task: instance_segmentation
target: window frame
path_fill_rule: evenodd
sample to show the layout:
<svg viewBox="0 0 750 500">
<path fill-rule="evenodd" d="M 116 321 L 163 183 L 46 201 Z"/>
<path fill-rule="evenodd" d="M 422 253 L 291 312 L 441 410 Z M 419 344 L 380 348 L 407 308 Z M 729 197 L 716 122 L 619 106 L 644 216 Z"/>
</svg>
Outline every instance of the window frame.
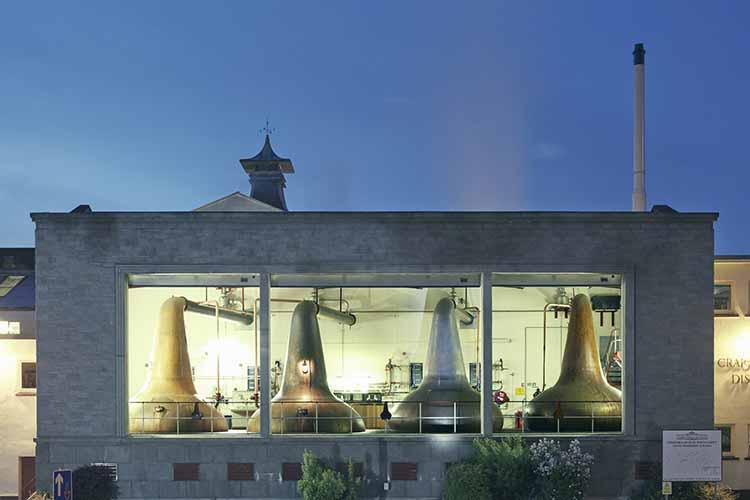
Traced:
<svg viewBox="0 0 750 500">
<path fill-rule="evenodd" d="M 24 359 L 19 359 L 17 362 L 17 380 L 16 385 L 17 389 L 16 396 L 36 396 L 38 384 L 37 373 L 38 373 L 36 360 Z M 23 387 L 23 368 L 25 364 L 34 364 L 35 379 L 34 377 L 35 386 L 33 388 Z"/>
<path fill-rule="evenodd" d="M 5 323 L 7 327 L 5 332 L 0 331 L 0 337 L 15 338 L 21 337 L 23 334 L 21 322 L 20 320 L 0 320 L 0 324 Z M 17 333 L 11 332 L 11 324 L 18 325 L 18 329 Z"/>
<path fill-rule="evenodd" d="M 113 284 L 115 296 L 115 323 L 116 343 L 115 347 L 116 367 L 115 377 L 116 435 L 129 440 L 140 439 L 128 433 L 127 359 L 127 306 L 128 276 L 132 274 L 181 273 L 193 274 L 211 273 L 251 274 L 259 276 L 260 300 L 259 320 L 260 340 L 260 371 L 265 372 L 269 369 L 270 357 L 263 351 L 269 349 L 269 317 L 268 310 L 272 274 L 367 273 L 481 273 L 482 287 L 491 290 L 493 273 L 587 273 L 618 274 L 621 278 L 621 294 L 625 313 L 622 325 L 624 341 L 623 349 L 626 374 L 622 382 L 623 402 L 623 424 L 622 433 L 611 437 L 635 436 L 636 408 L 634 404 L 635 324 L 634 304 L 636 291 L 635 280 L 635 266 L 630 264 L 600 262 L 586 265 L 565 262 L 540 264 L 529 264 L 482 262 L 470 265 L 389 264 L 365 262 L 322 263 L 317 262 L 312 264 L 301 263 L 279 264 L 255 263 L 251 266 L 243 265 L 199 264 L 116 264 Z M 285 440 L 290 438 L 270 433 L 270 388 L 269 383 L 261 381 L 261 411 L 262 417 L 260 438 Z M 491 338 L 492 317 L 483 315 L 482 322 L 490 331 L 485 335 Z M 586 434 L 580 437 L 594 436 L 598 439 L 608 439 L 607 435 Z M 491 293 L 483 293 L 485 302 L 491 302 Z M 485 384 L 484 390 L 489 395 L 491 384 Z M 245 440 L 246 436 L 238 436 L 232 439 Z M 395 434 L 388 439 L 403 439 Z M 488 437 L 493 436 L 491 432 L 483 432 Z M 539 437 L 525 433 L 520 436 Z M 462 439 L 472 440 L 471 434 Z M 421 439 L 431 439 L 428 434 Z M 491 360 L 492 352 L 486 354 Z"/>
<path fill-rule="evenodd" d="M 733 456 L 734 447 L 732 438 L 734 433 L 735 424 L 723 423 L 721 424 L 715 424 L 713 429 L 721 431 L 721 448 L 722 456 Z M 729 449 L 724 449 L 724 429 L 729 429 Z"/>
<path fill-rule="evenodd" d="M 719 316 L 725 316 L 736 315 L 735 308 L 735 293 L 736 285 L 734 281 L 722 280 L 718 280 L 713 282 L 713 289 L 715 293 L 716 287 L 728 287 L 729 291 L 729 303 L 727 309 L 716 309 L 714 306 L 714 315 Z M 714 304 L 715 307 L 715 301 Z"/>
</svg>

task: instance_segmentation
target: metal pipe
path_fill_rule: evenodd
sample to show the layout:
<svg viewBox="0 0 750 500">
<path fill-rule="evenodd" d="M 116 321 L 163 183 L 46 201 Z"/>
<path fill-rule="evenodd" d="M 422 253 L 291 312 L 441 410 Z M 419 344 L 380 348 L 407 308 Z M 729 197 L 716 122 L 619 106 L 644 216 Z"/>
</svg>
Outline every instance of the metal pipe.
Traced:
<svg viewBox="0 0 750 500">
<path fill-rule="evenodd" d="M 645 170 L 645 50 L 642 43 L 637 43 L 634 48 L 633 54 L 634 58 L 634 119 L 633 142 L 633 180 L 632 211 L 646 211 Z"/>
<path fill-rule="evenodd" d="M 216 366 L 217 388 L 215 398 L 217 402 L 217 406 L 218 408 L 218 403 L 221 399 L 222 395 L 221 393 L 220 362 L 221 347 L 220 338 L 220 326 L 219 305 L 218 301 L 214 301 L 215 303 L 215 312 L 216 334 L 217 347 L 216 360 Z M 213 420 L 211 420 L 211 424 L 213 424 Z M 213 428 L 210 430 L 213 431 Z"/>
<path fill-rule="evenodd" d="M 339 311 L 316 303 L 317 307 L 317 314 L 320 316 L 335 320 L 340 323 L 350 326 L 353 326 L 356 322 L 356 316 L 348 312 Z M 269 300 L 272 302 L 293 303 L 297 304 L 301 302 L 300 300 L 290 299 L 272 299 Z"/>
<path fill-rule="evenodd" d="M 336 302 L 341 304 L 345 306 L 345 310 L 344 308 L 343 311 L 347 311 L 350 309 L 350 305 L 348 301 L 348 300 L 340 298 L 339 299 L 335 299 L 319 298 L 319 302 Z M 338 310 L 342 310 L 340 306 Z"/>
<path fill-rule="evenodd" d="M 460 322 L 464 325 L 471 325 L 474 320 L 474 316 L 465 308 L 459 308 L 454 301 L 456 315 L 457 315 Z"/>
<path fill-rule="evenodd" d="M 259 361 L 258 326 L 258 322 L 253 322 L 254 330 L 254 351 L 255 355 L 254 376 L 254 394 L 253 394 L 256 398 L 256 403 L 259 408 L 259 405 L 259 374 Z M 258 303 L 260 299 L 259 298 L 253 301 L 253 316 L 256 317 L 257 315 Z"/>
<path fill-rule="evenodd" d="M 252 313 L 244 311 L 239 311 L 218 307 L 214 307 L 197 303 L 182 297 L 185 301 L 185 311 L 191 312 L 208 316 L 216 316 L 218 310 L 218 317 L 222 319 L 248 325 L 252 324 L 254 320 L 254 316 Z"/>
<path fill-rule="evenodd" d="M 349 326 L 353 326 L 356 322 L 356 316 L 348 312 L 339 311 L 316 303 L 317 309 L 317 315 L 328 318 Z"/>
</svg>

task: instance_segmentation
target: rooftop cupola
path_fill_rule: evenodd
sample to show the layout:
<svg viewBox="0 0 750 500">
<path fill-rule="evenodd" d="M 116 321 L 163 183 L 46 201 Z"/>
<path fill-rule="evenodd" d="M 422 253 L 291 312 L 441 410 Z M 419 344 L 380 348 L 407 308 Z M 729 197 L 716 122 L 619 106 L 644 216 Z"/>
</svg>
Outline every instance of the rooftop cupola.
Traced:
<svg viewBox="0 0 750 500">
<path fill-rule="evenodd" d="M 280 157 L 272 149 L 269 132 L 265 134 L 265 142 L 261 151 L 252 158 L 240 160 L 241 165 L 250 177 L 251 189 L 250 197 L 264 203 L 280 209 L 286 211 L 287 207 L 284 194 L 285 182 L 284 173 L 294 173 L 294 168 L 290 159 Z"/>
</svg>

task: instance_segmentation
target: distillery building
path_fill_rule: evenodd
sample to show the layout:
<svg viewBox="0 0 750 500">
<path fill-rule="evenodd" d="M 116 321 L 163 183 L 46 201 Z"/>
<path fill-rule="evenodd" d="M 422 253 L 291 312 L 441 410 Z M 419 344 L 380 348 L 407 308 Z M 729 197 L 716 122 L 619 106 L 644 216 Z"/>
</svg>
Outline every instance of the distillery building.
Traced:
<svg viewBox="0 0 750 500">
<path fill-rule="evenodd" d="M 593 494 L 612 498 L 632 491 L 660 459 L 662 429 L 704 429 L 714 427 L 713 369 L 713 213 L 679 213 L 663 205 L 642 212 L 288 212 L 284 195 L 286 175 L 295 172 L 291 161 L 275 154 L 268 138 L 260 154 L 240 162 L 252 182 L 251 196 L 235 193 L 190 212 L 97 212 L 83 206 L 70 213 L 36 213 L 36 273 L 39 391 L 36 465 L 39 489 L 48 489 L 52 469 L 107 462 L 116 472 L 122 498 L 294 497 L 305 449 L 338 465 L 352 459 L 369 498 L 438 498 L 447 465 L 470 455 L 474 437 L 576 438 L 596 456 Z"/>
</svg>

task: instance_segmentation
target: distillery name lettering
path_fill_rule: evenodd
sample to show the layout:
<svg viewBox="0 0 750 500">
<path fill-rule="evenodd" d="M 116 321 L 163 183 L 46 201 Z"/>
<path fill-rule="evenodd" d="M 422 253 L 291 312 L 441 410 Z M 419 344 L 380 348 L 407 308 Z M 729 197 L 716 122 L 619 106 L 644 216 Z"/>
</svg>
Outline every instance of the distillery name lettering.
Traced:
<svg viewBox="0 0 750 500">
<path fill-rule="evenodd" d="M 750 370 L 750 358 L 719 358 L 717 361 L 717 366 L 720 368 L 746 371 Z"/>
<path fill-rule="evenodd" d="M 720 358 L 716 361 L 719 368 L 734 371 L 750 371 L 750 358 Z M 740 385 L 750 384 L 750 374 L 742 374 L 732 373 L 730 383 L 734 385 Z"/>
</svg>

